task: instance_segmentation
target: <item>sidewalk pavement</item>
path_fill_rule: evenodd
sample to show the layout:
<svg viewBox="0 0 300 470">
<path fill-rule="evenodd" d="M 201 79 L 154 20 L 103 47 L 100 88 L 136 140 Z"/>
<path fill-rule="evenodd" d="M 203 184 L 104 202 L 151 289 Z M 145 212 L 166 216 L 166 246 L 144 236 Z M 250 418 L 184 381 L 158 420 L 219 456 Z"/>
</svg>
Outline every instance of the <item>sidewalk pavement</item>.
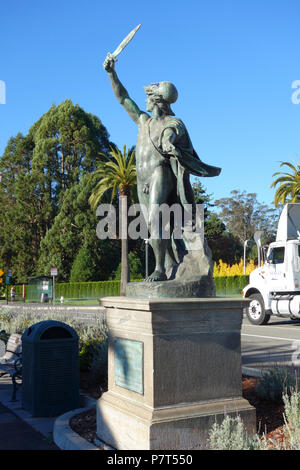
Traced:
<svg viewBox="0 0 300 470">
<path fill-rule="evenodd" d="M 17 389 L 17 400 L 14 402 L 11 401 L 12 389 L 12 383 L 10 378 L 2 377 L 0 380 L 0 450 L 61 450 L 54 444 L 52 436 L 54 422 L 57 418 L 43 418 L 33 417 L 25 410 L 21 406 L 21 389 Z"/>
<path fill-rule="evenodd" d="M 12 383 L 10 377 L 5 376 L 0 378 L 0 450 L 67 450 L 99 450 L 98 448 L 72 430 L 69 425 L 69 421 L 71 417 L 84 411 L 90 410 L 95 404 L 97 400 L 86 395 L 80 393 L 81 408 L 67 412 L 59 416 L 51 417 L 34 417 L 27 411 L 22 408 L 22 392 L 21 387 L 18 388 L 15 401 L 11 401 L 12 395 Z M 104 450 L 111 450 L 113 449 L 103 443 Z"/>
</svg>

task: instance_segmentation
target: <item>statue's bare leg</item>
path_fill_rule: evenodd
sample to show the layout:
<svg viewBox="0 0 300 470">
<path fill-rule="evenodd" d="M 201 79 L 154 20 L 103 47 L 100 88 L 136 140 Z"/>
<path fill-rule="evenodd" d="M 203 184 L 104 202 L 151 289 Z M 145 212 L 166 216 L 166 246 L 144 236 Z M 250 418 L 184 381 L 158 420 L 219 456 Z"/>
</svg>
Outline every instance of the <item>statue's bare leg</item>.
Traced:
<svg viewBox="0 0 300 470">
<path fill-rule="evenodd" d="M 154 253 L 156 263 L 154 272 L 145 280 L 150 281 L 157 281 L 166 280 L 167 278 L 165 271 L 165 260 L 167 248 L 171 240 L 163 238 L 163 234 L 162 217 L 160 213 L 158 217 L 158 208 L 163 204 L 168 202 L 170 195 L 174 189 L 174 179 L 171 168 L 166 165 L 161 165 L 156 167 L 152 177 L 149 192 L 149 229 L 151 238 L 150 242 Z"/>
</svg>

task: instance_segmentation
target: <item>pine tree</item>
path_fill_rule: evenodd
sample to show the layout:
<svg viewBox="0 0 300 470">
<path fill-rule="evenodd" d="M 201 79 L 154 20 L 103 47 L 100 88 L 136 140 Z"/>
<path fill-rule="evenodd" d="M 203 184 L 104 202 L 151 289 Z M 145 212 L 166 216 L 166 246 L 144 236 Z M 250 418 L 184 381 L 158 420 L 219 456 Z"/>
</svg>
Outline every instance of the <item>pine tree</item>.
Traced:
<svg viewBox="0 0 300 470">
<path fill-rule="evenodd" d="M 71 198 L 83 177 L 96 169 L 95 163 L 100 153 L 108 153 L 110 144 L 108 132 L 97 117 L 87 113 L 77 105 L 73 105 L 69 99 L 57 106 L 53 105 L 30 129 L 26 137 L 20 134 L 10 139 L 0 160 L 0 171 L 2 175 L 0 198 L 0 218 L 1 222 L 0 239 L 0 265 L 6 269 L 12 268 L 17 281 L 24 281 L 29 276 L 41 273 L 46 274 L 44 267 L 62 266 L 64 279 L 69 276 L 71 267 L 84 239 L 82 235 L 77 242 L 72 242 L 73 232 L 68 234 L 66 225 L 63 233 L 57 233 L 54 227 L 61 227 L 63 214 L 65 214 L 70 224 L 76 225 L 75 218 L 82 216 L 72 209 L 73 220 L 68 217 L 67 202 L 65 198 Z M 93 230 L 96 240 L 96 223 L 90 210 L 89 215 L 91 219 L 85 222 L 91 231 L 91 223 L 95 223 Z M 71 241 L 70 248 L 67 241 L 68 236 Z M 57 216 L 59 221 L 53 226 Z M 47 261 L 42 270 L 42 262 Z M 50 239 L 49 231 L 52 237 L 51 244 Z M 60 212 L 64 204 L 64 211 Z M 59 239 L 63 235 L 63 242 Z M 72 206 L 71 200 L 68 206 Z M 62 242 L 55 244 L 57 240 Z"/>
<path fill-rule="evenodd" d="M 68 281 L 76 259 L 79 254 L 81 247 L 85 247 L 85 253 L 89 252 L 89 257 L 93 259 L 93 267 L 91 267 L 91 275 L 89 280 L 103 280 L 107 279 L 118 264 L 120 259 L 118 248 L 113 240 L 99 240 L 96 235 L 97 217 L 91 209 L 88 201 L 92 190 L 93 184 L 88 174 L 82 176 L 80 182 L 74 184 L 69 188 L 64 191 L 58 213 L 51 227 L 41 242 L 40 255 L 37 267 L 38 274 L 46 274 L 50 272 L 50 268 L 54 266 L 58 268 L 58 281 Z"/>
<path fill-rule="evenodd" d="M 73 263 L 70 275 L 70 282 L 83 282 L 92 281 L 96 278 L 97 267 L 95 263 L 95 256 L 93 256 L 91 252 L 87 246 L 83 245 L 79 250 L 77 255 Z"/>
</svg>

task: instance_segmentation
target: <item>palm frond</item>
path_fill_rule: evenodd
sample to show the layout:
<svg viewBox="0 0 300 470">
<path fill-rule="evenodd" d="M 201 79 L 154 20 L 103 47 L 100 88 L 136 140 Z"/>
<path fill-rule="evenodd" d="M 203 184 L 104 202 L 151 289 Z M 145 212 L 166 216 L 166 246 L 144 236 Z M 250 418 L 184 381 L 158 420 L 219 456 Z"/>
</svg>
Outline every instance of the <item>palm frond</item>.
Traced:
<svg viewBox="0 0 300 470">
<path fill-rule="evenodd" d="M 294 179 L 293 176 L 288 176 L 290 177 L 284 176 L 281 177 L 276 179 L 270 186 L 271 188 L 276 186 L 276 185 L 280 183 L 289 182 L 287 181 L 293 182 Z"/>
<path fill-rule="evenodd" d="M 126 150 L 126 144 L 123 147 L 123 153 L 118 149 L 110 146 L 110 156 L 103 154 L 99 154 L 103 158 L 98 162 L 96 171 L 92 175 L 93 180 L 97 181 L 97 182 L 89 199 L 89 204 L 93 210 L 101 200 L 106 191 L 112 190 L 111 203 L 119 190 L 126 191 L 127 194 L 134 194 L 136 186 L 136 175 L 135 156 L 134 151 Z"/>
<path fill-rule="evenodd" d="M 297 165 L 298 169 L 297 171 L 297 169 L 292 163 L 285 161 L 283 162 L 281 162 L 280 167 L 284 166 L 285 165 L 292 169 L 295 172 L 299 171 L 299 165 Z"/>
<path fill-rule="evenodd" d="M 286 162 L 281 162 L 280 167 L 286 166 L 292 170 L 292 173 L 282 172 L 277 172 L 273 174 L 273 177 L 278 176 L 270 185 L 271 188 L 278 186 L 274 196 L 274 203 L 276 207 L 280 204 L 283 204 L 289 202 L 295 202 L 299 200 L 300 190 L 300 167 L 298 164 L 297 167 L 291 163 L 284 161 Z"/>
</svg>

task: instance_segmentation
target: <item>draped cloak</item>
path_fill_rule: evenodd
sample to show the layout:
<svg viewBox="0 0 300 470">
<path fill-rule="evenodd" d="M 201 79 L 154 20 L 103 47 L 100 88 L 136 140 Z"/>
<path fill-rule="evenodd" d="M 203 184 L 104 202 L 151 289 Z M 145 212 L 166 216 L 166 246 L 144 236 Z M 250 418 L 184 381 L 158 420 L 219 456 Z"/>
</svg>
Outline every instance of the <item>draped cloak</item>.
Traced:
<svg viewBox="0 0 300 470">
<path fill-rule="evenodd" d="M 193 192 L 189 178 L 190 174 L 201 177 L 210 177 L 217 176 L 221 173 L 221 168 L 209 165 L 201 161 L 194 148 L 186 128 L 182 121 L 175 117 L 170 117 L 166 126 L 161 133 L 158 147 L 155 146 L 159 153 L 169 160 L 171 168 L 176 178 L 177 184 L 177 202 L 184 206 L 188 205 L 192 205 L 192 213 L 193 229 L 195 229 L 195 204 Z M 172 154 L 164 152 L 162 147 L 163 137 L 165 130 L 170 128 L 175 132 L 176 136 L 174 143 L 175 150 Z M 187 249 L 181 242 L 185 240 L 175 240 L 172 236 L 172 247 L 168 254 L 179 263 Z"/>
<path fill-rule="evenodd" d="M 177 193 L 182 204 L 191 204 L 194 202 L 191 198 L 191 188 L 189 180 L 189 174 L 201 177 L 210 177 L 217 176 L 221 173 L 221 168 L 209 165 L 201 161 L 194 148 L 186 128 L 182 121 L 177 118 L 173 117 L 168 120 L 167 126 L 163 130 L 160 137 L 158 150 L 162 155 L 170 157 L 170 162 L 172 170 L 177 180 Z M 167 128 L 171 128 L 175 133 L 177 135 L 173 144 L 177 150 L 172 155 L 164 153 L 162 147 L 162 142 L 164 133 Z"/>
</svg>

